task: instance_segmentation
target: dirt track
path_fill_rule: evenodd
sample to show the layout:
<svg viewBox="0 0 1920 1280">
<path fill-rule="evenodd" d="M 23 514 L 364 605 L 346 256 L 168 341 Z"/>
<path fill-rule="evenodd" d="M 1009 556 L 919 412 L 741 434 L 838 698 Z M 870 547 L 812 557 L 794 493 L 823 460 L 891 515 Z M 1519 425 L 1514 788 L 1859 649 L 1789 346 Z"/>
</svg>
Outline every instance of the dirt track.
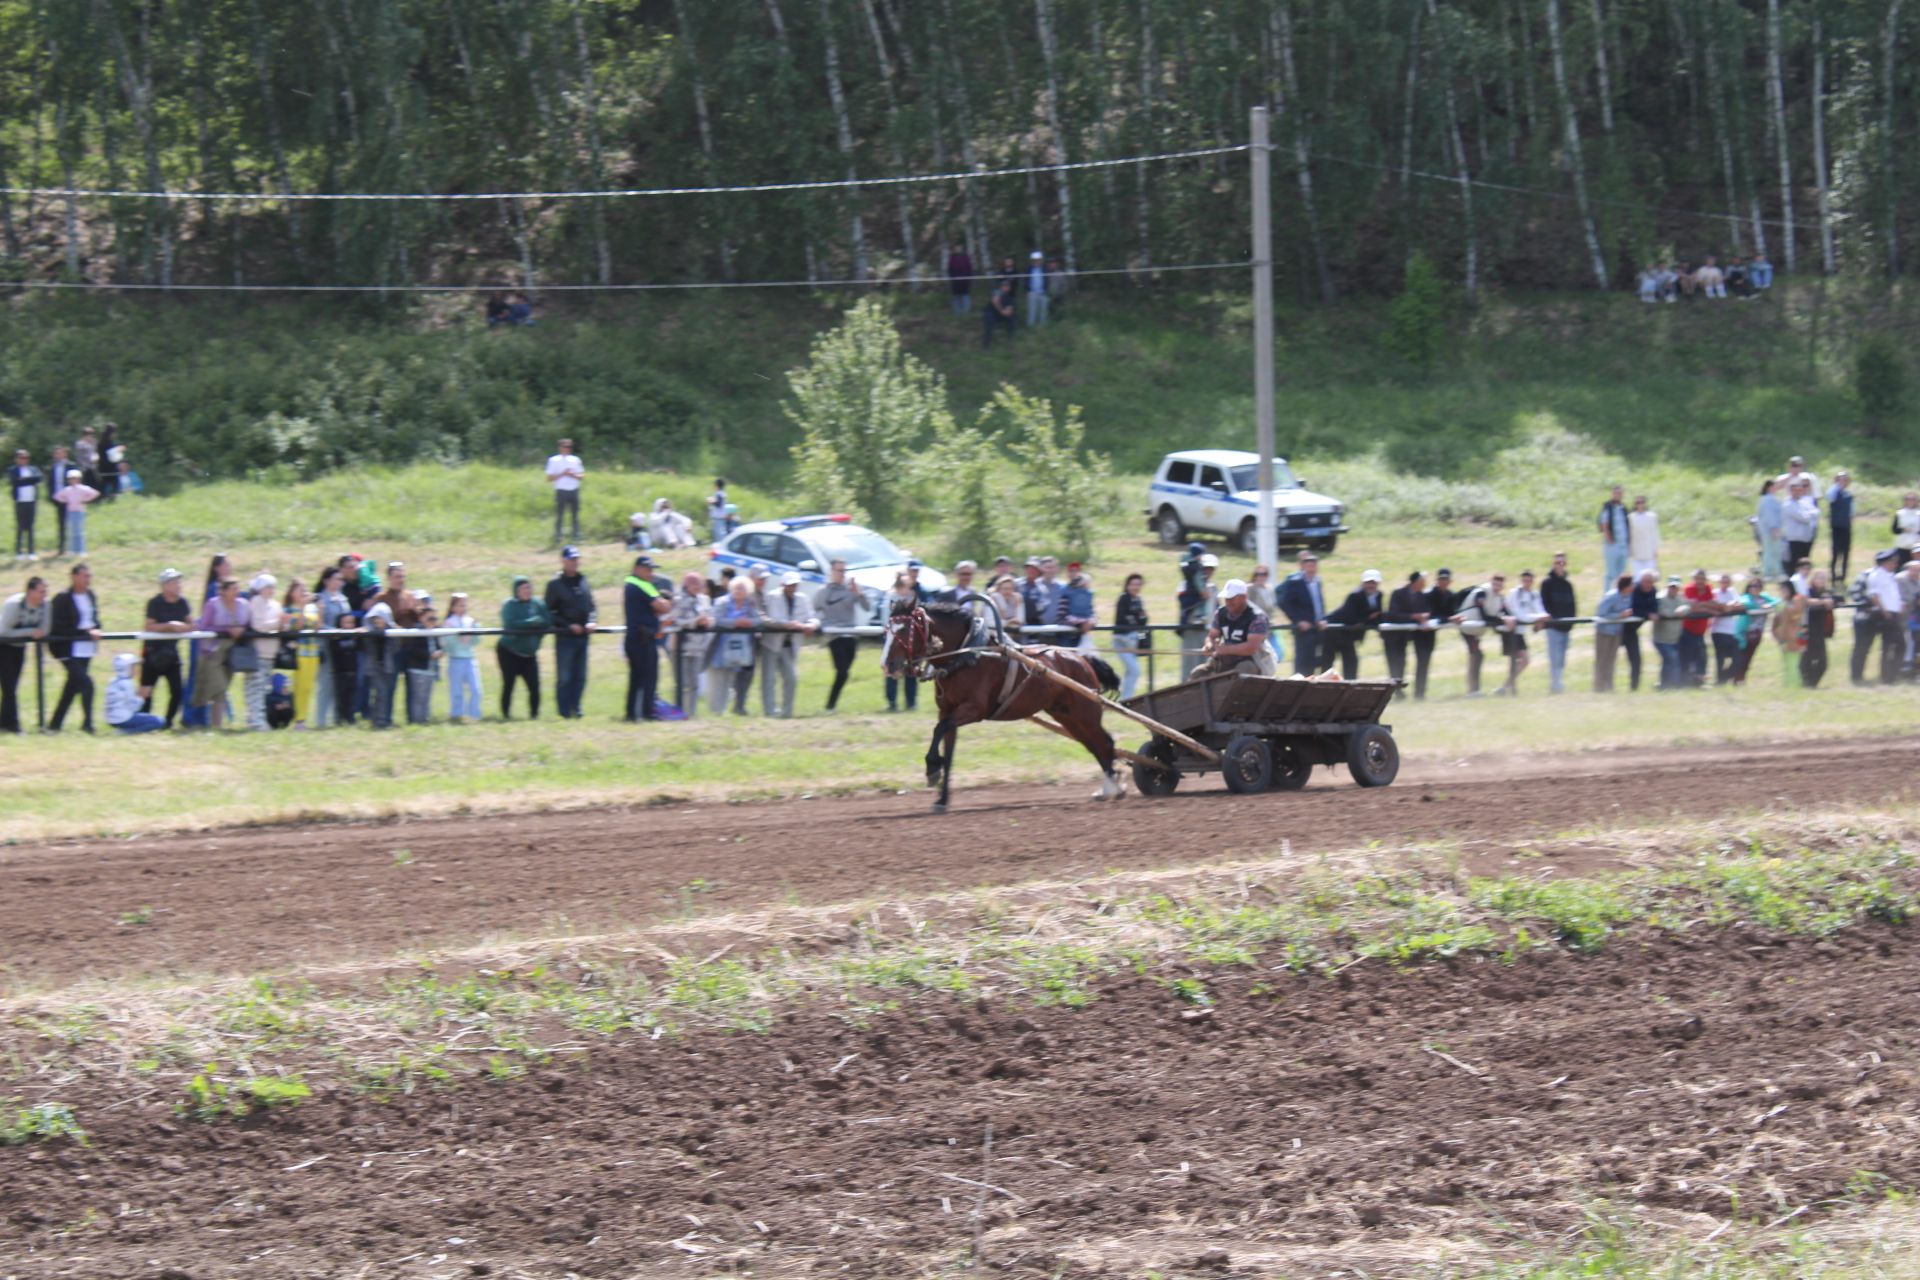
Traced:
<svg viewBox="0 0 1920 1280">
<path fill-rule="evenodd" d="M 1594 824 L 1684 819 L 1813 803 L 1863 805 L 1920 794 L 1911 742 L 1873 739 L 1802 745 L 1619 751 L 1410 764 L 1394 787 L 1369 792 L 1326 770 L 1302 793 L 1233 797 L 1211 777 L 1161 801 L 1131 797 L 1113 808 L 1088 802 L 1089 785 L 960 790 L 953 813 L 931 818 L 925 794 L 243 830 L 108 842 L 72 842 L 0 848 L 0 989 L 93 976 L 290 969 L 503 933 L 641 923 L 688 912 L 789 902 L 830 902 L 1213 859 L 1291 845 L 1297 853 L 1444 837 L 1512 844 Z M 151 924 L 121 924 L 120 916 L 150 907 Z"/>
</svg>

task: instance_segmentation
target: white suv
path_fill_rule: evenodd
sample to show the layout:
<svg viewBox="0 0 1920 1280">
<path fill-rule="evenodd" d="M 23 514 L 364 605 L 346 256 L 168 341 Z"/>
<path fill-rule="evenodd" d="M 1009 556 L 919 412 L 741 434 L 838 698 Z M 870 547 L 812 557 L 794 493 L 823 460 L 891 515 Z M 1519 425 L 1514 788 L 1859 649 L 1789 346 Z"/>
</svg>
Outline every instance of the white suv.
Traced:
<svg viewBox="0 0 1920 1280">
<path fill-rule="evenodd" d="M 1223 536 L 1247 554 L 1257 554 L 1258 454 L 1228 450 L 1193 450 L 1167 454 L 1157 470 L 1149 488 L 1148 525 L 1163 545 L 1177 546 L 1199 532 Z M 1333 551 L 1338 535 L 1349 531 L 1343 521 L 1344 505 L 1334 499 L 1307 491 L 1282 458 L 1275 458 L 1273 480 L 1278 542 L 1280 548 L 1310 548 L 1323 554 Z"/>
</svg>

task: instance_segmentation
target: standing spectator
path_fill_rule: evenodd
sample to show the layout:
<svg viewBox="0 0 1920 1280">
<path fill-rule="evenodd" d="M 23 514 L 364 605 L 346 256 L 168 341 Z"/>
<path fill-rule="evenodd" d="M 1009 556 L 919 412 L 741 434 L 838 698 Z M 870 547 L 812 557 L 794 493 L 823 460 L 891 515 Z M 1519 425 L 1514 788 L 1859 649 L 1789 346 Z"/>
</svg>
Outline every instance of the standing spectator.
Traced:
<svg viewBox="0 0 1920 1280">
<path fill-rule="evenodd" d="M 1697 568 L 1683 594 L 1688 606 L 1679 641 L 1683 680 L 1686 686 L 1697 688 L 1705 685 L 1707 665 L 1708 634 L 1712 625 L 1716 596 L 1705 568 Z"/>
<path fill-rule="evenodd" d="M 1381 636 L 1389 677 L 1398 682 L 1404 682 L 1406 674 L 1406 656 L 1410 644 L 1416 647 L 1415 700 L 1424 700 L 1433 643 L 1433 633 L 1429 627 L 1431 616 L 1425 573 L 1417 570 L 1410 574 L 1405 585 L 1394 590 L 1389 599 L 1383 623 L 1418 627 L 1415 631 L 1382 631 Z M 1405 687 L 1397 688 L 1393 697 L 1400 700 L 1406 696 Z"/>
<path fill-rule="evenodd" d="M 182 675 L 178 640 L 149 640 L 144 643 L 141 658 L 141 679 L 150 691 L 140 711 L 153 711 L 153 693 L 163 681 L 169 689 L 168 705 L 162 726 L 171 730 L 182 705 Z M 149 633 L 168 635 L 191 631 L 192 609 L 183 592 L 184 578 L 179 571 L 168 567 L 158 577 L 158 593 L 148 601 L 143 627 Z"/>
<path fill-rule="evenodd" d="M 1895 539 L 1896 561 L 1902 568 L 1920 552 L 1920 491 L 1908 491 L 1903 496 L 1902 506 L 1893 513 L 1891 529 Z"/>
<path fill-rule="evenodd" d="M 238 579 L 227 576 L 218 580 L 195 625 L 195 630 L 216 633 L 197 642 L 199 661 L 191 681 L 193 704 L 202 710 L 206 727 L 217 730 L 224 725 L 227 713 L 226 697 L 232 672 L 229 657 L 236 646 L 244 643 L 250 615 L 248 603 L 240 598 Z"/>
<path fill-rule="evenodd" d="M 91 587 L 91 570 L 83 563 L 71 567 L 69 589 L 55 596 L 51 602 L 48 631 L 50 653 L 66 668 L 66 680 L 48 726 L 50 732 L 59 732 L 69 708 L 78 700 L 82 710 L 84 733 L 94 733 L 94 684 L 88 667 L 97 650 L 101 631 L 98 599 Z"/>
<path fill-rule="evenodd" d="M 705 504 L 709 521 L 711 541 L 717 545 L 731 533 L 731 513 L 733 506 L 727 495 L 727 483 L 724 477 L 718 477 L 714 482 L 714 492 L 708 496 Z"/>
<path fill-rule="evenodd" d="M 1685 685 L 1684 667 L 1681 652 L 1681 638 L 1684 633 L 1682 618 L 1687 604 L 1681 593 L 1682 580 L 1677 574 L 1667 577 L 1666 591 L 1659 598 L 1654 626 L 1654 646 L 1661 660 L 1660 690 L 1678 690 Z"/>
<path fill-rule="evenodd" d="M 1801 662 L 1806 646 L 1806 598 L 1790 581 L 1783 585 L 1783 598 L 1770 620 L 1770 626 L 1783 660 L 1782 688 L 1798 688 L 1802 686 Z"/>
<path fill-rule="evenodd" d="M 996 289 L 1003 285 L 1017 290 L 1020 280 L 1020 274 L 1014 255 L 1003 255 L 995 283 Z"/>
<path fill-rule="evenodd" d="M 65 511 L 62 505 L 53 499 L 53 495 L 67 486 L 71 479 L 83 479 L 82 470 L 68 459 L 68 448 L 62 444 L 52 447 L 51 458 L 44 480 L 49 517 L 55 525 L 51 540 L 55 549 L 53 555 L 58 558 L 63 552 L 66 528 Z"/>
<path fill-rule="evenodd" d="M 504 632 L 498 642 L 497 657 L 502 677 L 500 712 L 502 721 L 510 720 L 512 697 L 516 682 L 525 683 L 529 719 L 538 719 L 540 707 L 540 680 L 538 654 L 542 639 L 554 630 L 554 621 L 545 602 L 534 597 L 530 578 L 517 575 L 513 580 L 511 597 L 501 606 L 501 625 Z"/>
<path fill-rule="evenodd" d="M 1125 579 L 1122 592 L 1116 600 L 1112 636 L 1114 648 L 1123 668 L 1123 678 L 1120 696 L 1122 701 L 1131 698 L 1138 688 L 1141 676 L 1139 654 L 1151 648 L 1151 636 L 1149 618 L 1143 597 L 1145 581 L 1142 575 L 1133 572 Z"/>
<path fill-rule="evenodd" d="M 1484 656 L 1482 646 L 1484 634 L 1489 631 L 1499 632 L 1504 642 L 1506 635 L 1514 631 L 1516 624 L 1508 609 L 1504 575 L 1495 573 L 1485 585 L 1472 588 L 1465 593 L 1451 620 L 1460 624 L 1463 641 L 1467 650 L 1466 697 L 1480 697 Z"/>
<path fill-rule="evenodd" d="M 582 573 L 578 548 L 570 545 L 562 549 L 562 570 L 547 585 L 544 601 L 556 631 L 555 700 L 558 713 L 563 719 L 579 719 L 587 677 L 590 634 L 597 629 L 597 612 L 590 585 Z"/>
<path fill-rule="evenodd" d="M 125 734 L 138 734 L 166 728 L 162 718 L 141 710 L 143 696 L 134 679 L 134 673 L 139 667 L 138 659 L 131 653 L 120 653 L 113 658 L 114 675 L 105 692 L 104 718 L 109 727 Z"/>
<path fill-rule="evenodd" d="M 406 660 L 405 677 L 406 681 L 407 721 L 410 725 L 430 724 L 434 685 L 439 681 L 439 669 L 444 650 L 442 638 L 437 636 L 408 638 L 405 642 Z M 416 625 L 421 629 L 438 630 L 440 620 L 429 593 L 423 591 L 417 594 L 418 610 Z"/>
<path fill-rule="evenodd" d="M 1213 616 L 1218 612 L 1220 601 L 1214 579 L 1217 573 L 1218 559 L 1215 555 L 1203 552 L 1198 556 L 1192 581 L 1192 590 L 1198 603 L 1191 611 L 1189 629 L 1180 633 L 1182 679 L 1190 678 L 1193 670 L 1203 659 L 1201 647 Z M 1183 617 L 1183 623 L 1190 619 Z"/>
<path fill-rule="evenodd" d="M 1763 481 L 1754 516 L 1750 518 L 1759 550 L 1762 571 L 1771 578 L 1784 572 L 1786 544 L 1783 531 L 1784 523 L 1784 506 L 1776 492 L 1777 482 L 1770 478 Z"/>
<path fill-rule="evenodd" d="M 1091 576 L 1082 571 L 1072 574 L 1064 595 L 1064 622 L 1078 629 L 1078 637 L 1067 637 L 1072 646 L 1089 653 L 1098 651 L 1092 628 L 1096 625 L 1094 588 Z"/>
<path fill-rule="evenodd" d="M 933 593 L 931 598 L 938 603 L 968 604 L 967 597 L 976 592 L 975 579 L 978 569 L 976 562 L 969 560 L 962 560 L 956 564 L 948 587 Z M 968 610 L 976 616 L 985 616 L 984 607 L 973 601 Z"/>
<path fill-rule="evenodd" d="M 584 462 L 574 451 L 573 441 L 564 438 L 558 441 L 557 450 L 546 462 L 545 475 L 554 495 L 554 544 L 564 542 L 563 523 L 571 516 L 571 539 L 576 542 L 580 540 L 580 493 L 584 472 Z"/>
<path fill-rule="evenodd" d="M 1047 279 L 1042 251 L 1036 250 L 1031 252 L 1025 283 L 1026 293 L 1026 326 L 1030 329 L 1039 327 L 1045 323 L 1048 317 Z"/>
<path fill-rule="evenodd" d="M 1834 629 L 1834 604 L 1827 571 L 1816 569 L 1810 575 L 1804 610 L 1805 647 L 1800 658 L 1799 672 L 1803 686 L 1810 689 L 1817 689 L 1828 667 L 1827 641 L 1832 637 Z"/>
<path fill-rule="evenodd" d="M 991 587 L 988 594 L 995 604 L 1004 628 L 1010 633 L 1020 632 L 1024 619 L 1024 601 L 1021 595 L 1020 585 L 1014 577 L 1007 575 L 999 578 Z"/>
<path fill-rule="evenodd" d="M 17 689 L 32 643 L 44 639 L 48 633 L 48 588 L 43 578 L 35 576 L 28 578 L 23 592 L 8 597 L 0 606 L 0 733 L 21 734 Z"/>
<path fill-rule="evenodd" d="M 1797 567 L 1802 560 L 1809 559 L 1816 539 L 1819 522 L 1818 506 L 1812 495 L 1812 481 L 1804 475 L 1794 477 L 1788 483 L 1788 495 L 1783 508 L 1782 531 L 1786 544 L 1786 565 Z"/>
<path fill-rule="evenodd" d="M 408 587 L 408 575 L 404 563 L 396 561 L 387 565 L 386 590 L 376 598 L 388 606 L 387 626 L 381 640 L 389 661 L 383 671 L 392 677 L 388 682 L 396 687 L 389 699 L 389 708 L 397 701 L 410 723 L 426 723 L 431 702 L 423 702 L 414 687 L 426 672 L 425 694 L 430 697 L 434 650 L 433 641 L 422 637 L 397 638 L 385 632 L 414 630 L 426 625 L 422 607 L 431 600 L 424 592 L 417 596 Z"/>
<path fill-rule="evenodd" d="M 746 699 L 751 683 L 757 645 L 752 630 L 760 622 L 760 612 L 755 604 L 749 580 L 736 576 L 730 583 L 727 596 L 714 609 L 715 636 L 710 648 L 709 664 L 713 674 L 709 682 L 709 708 L 716 716 L 726 712 L 729 692 L 732 696 L 734 715 L 747 715 Z"/>
<path fill-rule="evenodd" d="M 1849 572 L 1854 500 L 1851 490 L 1851 476 L 1847 470 L 1835 471 L 1833 483 L 1827 496 L 1828 520 L 1831 535 L 1830 558 L 1828 569 L 1829 580 L 1844 580 Z"/>
<path fill-rule="evenodd" d="M 1066 616 L 1066 585 L 1058 580 L 1058 560 L 1050 555 L 1039 558 L 1039 575 L 1029 583 L 1027 595 L 1027 621 L 1031 626 L 1050 627 L 1064 625 Z M 1044 634 L 1039 638 L 1042 643 L 1059 644 L 1061 637 L 1056 634 Z"/>
<path fill-rule="evenodd" d="M 320 640 L 320 665 L 316 682 L 312 726 L 317 729 L 352 722 L 357 644 L 355 637 L 328 637 Z M 319 574 L 313 606 L 321 630 L 350 628 L 352 617 L 342 588 L 343 574 L 338 564 L 325 567 Z"/>
<path fill-rule="evenodd" d="M 811 599 L 801 588 L 801 575 L 790 571 L 782 575 L 779 589 L 765 598 L 764 625 L 780 629 L 760 636 L 763 662 L 761 681 L 763 712 L 767 717 L 791 718 L 797 689 L 797 658 L 804 636 L 819 630 Z M 777 710 L 775 688 L 776 678 L 780 686 Z"/>
<path fill-rule="evenodd" d="M 1509 592 L 1506 605 L 1515 625 L 1502 636 L 1503 651 L 1509 660 L 1509 673 L 1505 691 L 1496 691 L 1496 696 L 1518 696 L 1518 678 L 1530 665 L 1530 653 L 1526 631 L 1541 630 L 1548 616 L 1542 596 L 1536 588 L 1533 571 L 1522 571 L 1518 585 Z"/>
<path fill-rule="evenodd" d="M 292 728 L 303 731 L 315 726 L 322 658 L 322 642 L 314 633 L 320 626 L 320 608 L 304 580 L 294 579 L 289 585 L 282 600 L 283 615 L 281 626 L 283 635 L 291 639 L 295 663 L 292 678 Z"/>
<path fill-rule="evenodd" d="M 1739 600 L 1740 612 L 1736 620 L 1735 637 L 1740 649 L 1740 655 L 1733 674 L 1733 684 L 1737 687 L 1743 685 L 1755 654 L 1766 636 L 1768 616 L 1780 601 L 1765 591 L 1765 576 L 1756 569 L 1748 574 Z"/>
<path fill-rule="evenodd" d="M 669 617 L 672 629 L 671 652 L 676 659 L 677 705 L 687 718 L 694 718 L 701 700 L 702 675 L 712 637 L 714 616 L 706 580 L 698 571 L 688 571 L 683 577 L 679 590 L 675 592 Z"/>
<path fill-rule="evenodd" d="M 1568 558 L 1565 552 L 1558 552 L 1553 557 L 1549 573 L 1540 586 L 1540 599 L 1547 615 L 1555 620 L 1578 617 L 1576 593 L 1568 573 Z M 1565 669 L 1572 626 L 1572 622 L 1554 621 L 1546 626 L 1550 674 L 1550 693 L 1557 694 L 1565 691 Z"/>
<path fill-rule="evenodd" d="M 249 585 L 251 595 L 248 603 L 250 638 L 257 660 L 256 668 L 246 672 L 243 687 L 248 729 L 255 731 L 268 730 L 266 699 L 272 684 L 275 658 L 279 648 L 284 609 L 273 593 L 277 581 L 273 575 L 263 571 L 255 576 Z"/>
<path fill-rule="evenodd" d="M 454 592 L 449 598 L 448 613 L 442 626 L 458 633 L 444 638 L 449 684 L 449 712 L 451 722 L 458 724 L 478 723 L 482 719 L 483 693 L 476 654 L 479 643 L 479 622 L 472 616 L 469 595 L 464 592 Z"/>
<path fill-rule="evenodd" d="M 1905 603 L 1898 579 L 1894 571 L 1897 555 L 1890 549 L 1876 554 L 1874 569 L 1866 576 L 1865 593 L 1872 606 L 1868 620 L 1870 626 L 1869 643 L 1876 637 L 1881 645 L 1880 683 L 1885 684 L 1897 683 L 1906 645 Z M 1865 653 L 1857 649 L 1853 664 L 1856 682 L 1864 682 Z M 53 627 L 56 634 L 60 631 L 57 597 Z"/>
<path fill-rule="evenodd" d="M 1287 576 L 1278 599 L 1288 627 L 1294 629 L 1294 672 L 1300 676 L 1312 676 L 1324 668 L 1318 658 L 1327 627 L 1327 592 L 1319 579 L 1319 558 L 1310 551 L 1301 551 L 1299 568 Z"/>
<path fill-rule="evenodd" d="M 1603 570 L 1606 582 L 1612 583 L 1626 571 L 1628 556 L 1629 526 L 1623 486 L 1616 484 L 1611 487 L 1610 496 L 1600 509 L 1596 523 L 1603 540 Z"/>
<path fill-rule="evenodd" d="M 1615 666 L 1625 628 L 1622 620 L 1629 617 L 1632 580 L 1628 575 L 1622 574 L 1613 580 L 1612 586 L 1601 598 L 1595 610 L 1593 692 L 1598 693 L 1613 693 Z"/>
<path fill-rule="evenodd" d="M 124 461 L 125 448 L 117 442 L 117 427 L 112 421 L 103 425 L 99 441 L 95 471 L 97 478 L 94 483 L 102 492 L 103 501 L 111 502 L 119 491 L 120 464 Z"/>
<path fill-rule="evenodd" d="M 1332 655 L 1339 658 L 1344 680 L 1358 679 L 1359 670 L 1359 649 L 1368 631 L 1376 629 L 1384 611 L 1385 597 L 1382 591 L 1382 575 L 1376 568 L 1363 571 L 1359 587 L 1348 595 L 1341 605 L 1325 617 L 1327 638 L 1332 652 L 1327 663 L 1330 667 Z"/>
<path fill-rule="evenodd" d="M 1786 470 L 1777 479 L 1777 492 L 1790 496 L 1797 481 L 1806 480 L 1810 496 L 1817 486 L 1817 477 L 1807 470 L 1805 460 L 1801 455 L 1793 455 L 1788 461 Z"/>
<path fill-rule="evenodd" d="M 831 560 L 829 581 L 815 594 L 816 615 L 822 627 L 830 631 L 845 632 L 862 624 L 869 613 L 861 588 L 848 579 L 845 559 Z M 827 642 L 834 667 L 834 676 L 826 702 L 826 711 L 834 711 L 849 678 L 857 654 L 858 639 L 850 634 L 833 634 Z"/>
<path fill-rule="evenodd" d="M 952 246 L 946 262 L 946 270 L 949 282 L 952 309 L 955 315 L 966 315 L 970 311 L 973 263 L 963 243 L 955 242 Z"/>
<path fill-rule="evenodd" d="M 1008 339 L 1014 335 L 1016 327 L 1015 294 L 1013 283 L 1003 280 L 995 288 L 982 312 L 982 349 L 990 349 L 996 329 L 1004 329 Z"/>
<path fill-rule="evenodd" d="M 54 502 L 64 513 L 64 527 L 61 554 L 84 555 L 86 550 L 85 526 L 87 505 L 101 497 L 99 491 L 83 481 L 79 469 L 68 468 L 66 484 L 51 495 Z"/>
<path fill-rule="evenodd" d="M 1272 583 L 1271 571 L 1267 565 L 1256 565 L 1249 584 L 1249 600 L 1269 618 L 1268 642 L 1277 663 L 1285 660 L 1285 648 L 1281 637 L 1283 628 L 1275 620 L 1279 618 L 1277 592 Z"/>
<path fill-rule="evenodd" d="M 7 488 L 12 497 L 16 529 L 14 558 L 16 562 L 31 562 L 37 559 L 34 529 L 40 486 L 44 479 L 43 473 L 31 463 L 31 454 L 25 449 L 16 449 L 13 464 L 7 471 Z"/>
<path fill-rule="evenodd" d="M 1721 607 L 1721 613 L 1712 619 L 1709 632 L 1714 654 L 1714 683 L 1716 687 L 1730 684 L 1738 664 L 1740 649 L 1737 627 L 1740 609 L 1740 594 L 1734 590 L 1732 574 L 1721 573 L 1712 599 Z"/>
<path fill-rule="evenodd" d="M 188 668 L 185 695 L 187 704 L 180 721 L 183 728 L 208 727 L 209 719 L 206 706 L 197 695 L 197 680 L 203 654 L 213 652 L 204 641 L 188 646 Z M 221 582 L 231 575 L 229 560 L 225 553 L 216 553 L 210 560 L 208 572 L 203 587 L 201 602 L 203 607 L 218 595 Z M 203 630 L 196 621 L 194 630 Z M 223 701 L 223 709 L 230 711 Z"/>
<path fill-rule="evenodd" d="M 898 677 L 889 674 L 884 677 L 883 687 L 888 713 L 900 711 L 902 701 L 909 712 L 916 707 L 918 679 L 907 671 Z M 918 604 L 908 579 L 903 575 L 897 577 L 886 602 L 886 616 L 891 616 L 894 609 L 903 605 L 910 606 Z M 883 644 L 883 669 L 885 665 L 886 648 Z M 1044 643 L 1051 643 L 1053 638 L 1048 636 Z M 892 642 L 889 634 L 887 645 Z"/>
<path fill-rule="evenodd" d="M 1628 549 L 1629 569 L 1636 577 L 1647 572 L 1658 574 L 1658 558 L 1661 545 L 1661 539 L 1657 514 L 1649 508 L 1648 499 L 1643 495 L 1635 497 L 1632 510 L 1628 516 Z"/>
<path fill-rule="evenodd" d="M 1909 678 L 1920 679 L 1920 664 L 1916 650 L 1920 645 L 1920 560 L 1909 560 L 1897 576 L 1904 603 L 1903 614 L 1906 631 L 1905 657 Z"/>
<path fill-rule="evenodd" d="M 629 723 L 658 720 L 658 644 L 662 617 L 671 611 L 672 605 L 661 583 L 654 581 L 654 564 L 650 556 L 643 555 L 636 558 L 632 571 L 623 584 L 623 610 L 626 629 L 623 644 L 629 672 L 623 720 Z"/>
<path fill-rule="evenodd" d="M 99 452 L 93 428 L 88 427 L 83 429 L 73 448 L 73 458 L 75 463 L 84 474 L 84 482 L 91 486 L 97 487 L 99 476 Z"/>
<path fill-rule="evenodd" d="M 1656 574 L 1646 571 L 1635 578 L 1629 598 L 1629 615 L 1632 620 L 1624 625 L 1622 647 L 1628 656 L 1630 671 L 1630 690 L 1637 692 L 1642 676 L 1642 658 L 1641 643 L 1643 639 L 1651 646 L 1654 624 L 1658 617 L 1660 593 Z"/>
<path fill-rule="evenodd" d="M 395 687 L 401 671 L 398 643 L 387 634 L 394 628 L 394 609 L 385 594 L 371 598 L 363 614 L 365 635 L 362 640 L 362 678 L 368 693 L 367 714 L 371 728 L 379 732 L 391 728 Z"/>
</svg>

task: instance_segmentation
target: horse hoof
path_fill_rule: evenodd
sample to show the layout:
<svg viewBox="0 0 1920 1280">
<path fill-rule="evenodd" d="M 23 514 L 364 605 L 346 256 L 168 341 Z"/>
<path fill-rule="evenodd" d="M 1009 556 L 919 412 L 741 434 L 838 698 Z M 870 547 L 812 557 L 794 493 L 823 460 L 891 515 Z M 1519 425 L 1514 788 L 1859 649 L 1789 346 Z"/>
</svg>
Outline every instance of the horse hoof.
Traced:
<svg viewBox="0 0 1920 1280">
<path fill-rule="evenodd" d="M 946 813 L 948 806 L 944 803 L 936 802 L 932 807 L 932 814 L 939 815 Z"/>
</svg>

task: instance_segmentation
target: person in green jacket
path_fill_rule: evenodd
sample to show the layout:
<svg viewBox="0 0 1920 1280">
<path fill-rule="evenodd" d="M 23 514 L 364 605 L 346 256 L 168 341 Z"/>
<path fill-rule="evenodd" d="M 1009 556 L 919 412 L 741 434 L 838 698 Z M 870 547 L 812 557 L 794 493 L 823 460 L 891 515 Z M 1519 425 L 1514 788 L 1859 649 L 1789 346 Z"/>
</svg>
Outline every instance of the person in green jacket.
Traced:
<svg viewBox="0 0 1920 1280">
<path fill-rule="evenodd" d="M 516 575 L 513 584 L 513 594 L 501 607 L 501 625 L 508 632 L 499 639 L 497 651 L 502 678 L 501 719 L 509 719 L 512 695 L 516 681 L 525 680 L 530 718 L 538 718 L 540 703 L 540 680 L 537 656 L 542 640 L 553 628 L 552 617 L 544 601 L 534 596 L 530 578 Z"/>
<path fill-rule="evenodd" d="M 1769 616 L 1780 602 L 1776 597 L 1766 592 L 1763 571 L 1756 567 L 1748 575 L 1743 593 L 1737 601 L 1744 609 L 1735 624 L 1735 637 L 1740 650 L 1733 681 L 1736 686 L 1743 685 L 1754 655 L 1766 636 Z"/>
</svg>

